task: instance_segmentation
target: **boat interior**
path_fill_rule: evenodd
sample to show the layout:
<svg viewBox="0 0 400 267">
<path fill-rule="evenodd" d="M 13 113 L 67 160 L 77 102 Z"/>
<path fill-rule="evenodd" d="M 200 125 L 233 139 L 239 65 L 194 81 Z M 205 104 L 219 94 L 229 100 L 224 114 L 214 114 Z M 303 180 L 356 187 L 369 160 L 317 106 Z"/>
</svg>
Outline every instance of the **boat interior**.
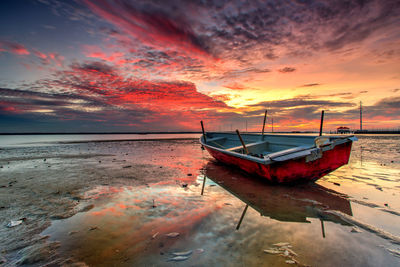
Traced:
<svg viewBox="0 0 400 267">
<path fill-rule="evenodd" d="M 268 155 L 270 157 L 276 157 L 291 153 L 322 146 L 330 144 L 335 139 L 341 139 L 342 137 L 303 135 L 280 135 L 266 134 L 263 136 L 259 134 L 240 134 L 250 155 L 261 157 Z M 206 144 L 210 146 L 228 151 L 235 152 L 242 154 L 245 154 L 243 146 L 237 134 L 235 133 L 220 133 L 206 133 Z M 204 137 L 202 137 L 202 141 L 204 142 Z"/>
</svg>

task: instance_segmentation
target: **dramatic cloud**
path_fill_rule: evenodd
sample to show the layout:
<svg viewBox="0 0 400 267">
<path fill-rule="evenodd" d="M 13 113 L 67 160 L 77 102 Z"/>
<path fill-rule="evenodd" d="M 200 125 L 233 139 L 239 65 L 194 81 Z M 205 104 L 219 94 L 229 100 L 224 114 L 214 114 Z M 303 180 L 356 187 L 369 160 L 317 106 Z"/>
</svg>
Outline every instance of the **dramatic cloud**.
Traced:
<svg viewBox="0 0 400 267">
<path fill-rule="evenodd" d="M 192 2 L 170 1 L 166 2 L 148 1 L 129 1 L 125 0 L 113 1 L 95 1 L 85 0 L 86 4 L 94 13 L 113 25 L 117 29 L 109 30 L 108 36 L 116 39 L 122 44 L 139 52 L 143 46 L 168 53 L 176 61 L 178 56 L 186 56 L 194 60 L 201 60 L 195 63 L 185 59 L 186 70 L 182 69 L 190 77 L 198 72 L 209 71 L 207 76 L 195 76 L 209 79 L 210 69 L 215 72 L 214 64 L 227 63 L 220 65 L 215 75 L 221 75 L 226 78 L 224 74 L 245 69 L 257 68 L 256 64 L 265 60 L 270 61 L 282 57 L 300 58 L 324 50 L 338 50 L 352 44 L 363 41 L 372 34 L 392 25 L 398 17 L 396 11 L 400 8 L 392 1 L 380 1 L 344 3 L 340 1 L 326 2 L 305 1 L 260 3 L 253 1 L 244 6 L 237 3 L 210 1 L 206 4 L 202 2 Z M 153 55 L 146 55 L 140 63 L 144 66 L 160 64 Z M 283 73 L 295 72 L 296 67 L 286 67 L 278 70 Z M 229 61 L 234 61 L 238 66 L 233 68 Z M 96 56 L 106 58 L 100 52 Z M 179 53 L 172 55 L 171 51 Z M 216 62 L 213 58 L 222 60 Z"/>
<path fill-rule="evenodd" d="M 146 44 L 155 47 L 159 47 L 170 46 L 187 51 L 191 53 L 203 53 L 207 54 L 208 50 L 201 38 L 195 35 L 186 18 L 180 14 L 181 9 L 176 9 L 176 6 L 167 4 L 162 7 L 150 3 L 134 4 L 127 1 L 92 1 L 86 0 L 87 5 L 96 13 L 127 33 Z"/>
<path fill-rule="evenodd" d="M 240 128 L 247 124 L 250 129 L 258 129 L 265 109 L 274 117 L 275 126 L 283 130 L 302 129 L 315 129 L 322 109 L 326 110 L 329 126 L 349 125 L 358 118 L 357 107 L 360 100 L 364 103 L 366 117 L 372 122 L 385 121 L 386 125 L 399 124 L 398 99 L 389 95 L 399 93 L 397 65 L 400 58 L 399 37 L 400 5 L 395 0 L 341 1 L 247 1 L 202 1 L 94 0 L 74 1 L 40 0 L 26 3 L 24 10 L 11 3 L 5 3 L 7 10 L 14 10 L 18 23 L 11 24 L 7 16 L 0 16 L 1 23 L 8 26 L 0 31 L 0 87 L 1 114 L 21 123 L 25 119 L 57 122 L 74 121 L 84 122 L 87 127 L 92 123 L 106 129 L 151 130 L 156 126 L 158 130 L 187 130 L 198 129 L 197 120 L 204 119 L 211 130 Z"/>
<path fill-rule="evenodd" d="M 108 102 L 117 105 L 125 106 L 133 104 L 152 109 L 169 111 L 178 110 L 191 110 L 211 108 L 226 108 L 227 106 L 222 102 L 213 100 L 212 98 L 198 92 L 194 84 L 189 82 L 175 81 L 170 82 L 164 81 L 150 81 L 141 79 L 127 78 L 119 75 L 117 70 L 107 64 L 100 62 L 86 62 L 82 64 L 75 63 L 71 66 L 71 70 L 61 71 L 56 74 L 56 79 L 44 81 L 42 82 L 54 88 L 61 87 L 65 90 L 73 90 L 78 92 L 83 95 L 105 96 Z"/>
<path fill-rule="evenodd" d="M 1 41 L 0 39 L 0 52 L 5 51 L 19 55 L 29 55 L 30 53 L 23 45 L 15 42 L 5 41 Z"/>
<path fill-rule="evenodd" d="M 331 9 L 321 9 L 322 18 L 325 18 L 327 22 L 337 22 L 336 27 L 332 29 L 331 33 L 333 38 L 325 41 L 324 46 L 331 50 L 339 49 L 346 45 L 363 41 L 373 33 L 388 26 L 393 23 L 396 23 L 397 18 L 394 16 L 398 16 L 399 6 L 397 1 L 382 1 L 377 2 L 344 2 L 334 3 L 335 6 L 331 5 Z M 353 19 L 354 14 L 358 18 L 357 20 Z M 349 16 L 347 19 L 344 17 Z"/>
<path fill-rule="evenodd" d="M 175 81 L 153 81 L 125 78 L 118 75 L 116 70 L 110 65 L 100 62 L 86 62 L 81 64 L 77 63 L 72 64 L 68 70 L 56 72 L 54 78 L 40 80 L 30 85 L 31 90 L 24 90 L 0 89 L 1 104 L 5 107 L 1 111 L 17 114 L 25 114 L 55 117 L 62 120 L 82 120 L 105 121 L 107 126 L 132 126 L 133 120 L 137 129 L 145 129 L 156 123 L 163 130 L 173 129 L 177 130 L 190 129 L 197 129 L 197 122 L 206 116 L 211 121 L 221 117 L 217 111 L 223 109 L 230 110 L 228 106 L 219 100 L 214 99 L 198 92 L 194 84 L 189 82 Z M 31 91 L 34 87 L 41 91 Z"/>
</svg>

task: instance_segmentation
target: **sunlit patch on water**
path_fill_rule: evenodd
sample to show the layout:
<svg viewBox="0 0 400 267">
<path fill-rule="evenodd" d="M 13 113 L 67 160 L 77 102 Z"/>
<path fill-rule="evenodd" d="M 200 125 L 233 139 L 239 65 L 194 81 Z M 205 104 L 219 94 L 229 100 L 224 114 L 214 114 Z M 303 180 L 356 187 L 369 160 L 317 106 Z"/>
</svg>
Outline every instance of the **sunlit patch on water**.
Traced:
<svg viewBox="0 0 400 267">
<path fill-rule="evenodd" d="M 65 251 L 69 251 L 79 259 L 91 264 L 103 264 L 119 262 L 138 262 L 146 259 L 152 261 L 155 253 L 159 262 L 165 262 L 171 253 L 186 249 L 185 243 L 196 230 L 200 223 L 208 216 L 217 210 L 224 204 L 214 194 L 206 199 L 199 194 L 194 193 L 196 186 L 182 188 L 173 183 L 169 185 L 157 185 L 134 187 L 118 187 L 100 186 L 86 193 L 86 197 L 94 201 L 95 208 L 85 213 L 81 213 L 64 221 L 57 221 L 43 234 L 51 234 L 52 238 L 63 241 Z M 192 251 L 202 247 L 193 246 Z M 171 237 L 170 233 L 178 233 Z"/>
</svg>

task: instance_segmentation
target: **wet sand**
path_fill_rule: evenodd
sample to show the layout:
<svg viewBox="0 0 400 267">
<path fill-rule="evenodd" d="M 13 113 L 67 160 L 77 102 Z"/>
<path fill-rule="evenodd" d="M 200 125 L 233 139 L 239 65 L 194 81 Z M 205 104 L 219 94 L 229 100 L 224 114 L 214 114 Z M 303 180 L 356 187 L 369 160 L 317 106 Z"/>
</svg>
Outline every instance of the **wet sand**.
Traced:
<svg viewBox="0 0 400 267">
<path fill-rule="evenodd" d="M 399 185 L 400 163 L 393 155 L 400 156 L 399 137 L 384 137 L 363 137 L 354 145 L 350 164 L 339 169 L 314 184 L 291 187 L 273 186 L 211 161 L 207 152 L 201 150 L 197 140 L 130 141 L 81 143 L 9 148 L 0 150 L 0 219 L 2 226 L 0 230 L 1 261 L 7 266 L 26 264 L 34 266 L 50 265 L 129 266 L 285 266 L 291 264 L 310 266 L 400 266 L 399 250 L 400 222 Z M 20 225 L 10 228 L 6 227 L 10 220 L 24 219 Z M 274 244 L 283 242 L 289 243 L 280 248 Z M 243 219 L 238 227 L 242 214 Z"/>
<path fill-rule="evenodd" d="M 59 146 L 55 145 L 49 146 L 6 149 L 1 150 L 0 169 L 0 219 L 2 227 L 0 229 L 0 246 L 3 259 L 8 265 L 19 264 L 42 264 L 53 260 L 57 263 L 63 262 L 64 255 L 56 255 L 59 242 L 48 242 L 48 236 L 40 235 L 52 222 L 69 217 L 81 211 L 86 211 L 92 206 L 91 199 L 87 199 L 84 194 L 89 190 L 98 186 L 111 186 L 116 187 L 145 185 L 162 181 L 166 179 L 179 179 L 179 177 L 186 177 L 186 173 L 182 173 L 185 163 L 181 162 L 183 168 L 175 168 L 161 162 L 167 162 L 176 157 L 171 151 L 183 152 L 177 147 L 181 141 L 150 141 L 91 143 L 65 145 Z M 18 220 L 25 218 L 21 225 L 11 228 L 4 227 L 12 220 Z M 152 152 L 160 150 L 160 145 L 164 151 L 158 154 L 158 158 L 153 158 Z"/>
</svg>

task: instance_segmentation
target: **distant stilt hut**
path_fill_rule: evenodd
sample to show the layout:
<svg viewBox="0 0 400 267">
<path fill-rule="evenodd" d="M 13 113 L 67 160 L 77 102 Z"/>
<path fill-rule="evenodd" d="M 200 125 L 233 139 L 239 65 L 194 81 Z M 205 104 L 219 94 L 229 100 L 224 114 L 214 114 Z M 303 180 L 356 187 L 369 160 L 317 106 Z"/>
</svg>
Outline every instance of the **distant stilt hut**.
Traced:
<svg viewBox="0 0 400 267">
<path fill-rule="evenodd" d="M 349 128 L 344 126 L 341 126 L 337 128 L 337 133 L 340 134 L 346 134 L 350 133 L 350 129 Z"/>
</svg>

